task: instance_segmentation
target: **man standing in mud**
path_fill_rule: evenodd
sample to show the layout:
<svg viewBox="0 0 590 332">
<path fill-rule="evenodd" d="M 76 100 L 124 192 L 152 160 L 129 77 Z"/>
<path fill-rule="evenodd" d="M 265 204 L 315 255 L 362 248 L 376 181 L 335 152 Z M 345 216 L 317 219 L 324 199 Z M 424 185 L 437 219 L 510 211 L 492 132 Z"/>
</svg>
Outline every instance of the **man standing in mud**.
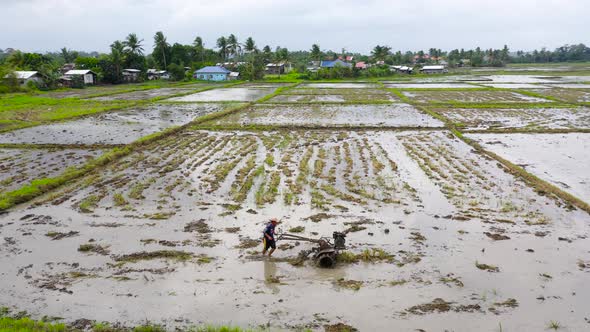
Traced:
<svg viewBox="0 0 590 332">
<path fill-rule="evenodd" d="M 275 228 L 278 223 L 278 221 L 276 218 L 272 218 L 265 228 L 263 234 L 263 247 L 262 256 L 266 255 L 266 251 L 270 248 L 272 249 L 269 252 L 268 256 L 271 257 L 276 248 L 276 243 L 274 235 L 275 235 Z"/>
</svg>

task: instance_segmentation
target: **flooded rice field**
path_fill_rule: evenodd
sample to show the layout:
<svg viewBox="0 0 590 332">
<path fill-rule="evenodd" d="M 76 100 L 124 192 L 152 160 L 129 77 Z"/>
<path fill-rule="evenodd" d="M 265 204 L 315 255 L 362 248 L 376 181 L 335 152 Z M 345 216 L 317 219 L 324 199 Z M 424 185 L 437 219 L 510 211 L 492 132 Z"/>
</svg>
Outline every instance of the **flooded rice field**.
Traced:
<svg viewBox="0 0 590 332">
<path fill-rule="evenodd" d="M 548 88 L 548 86 L 540 85 L 542 84 L 524 83 L 483 83 L 480 85 L 487 87 L 499 88 L 506 89 L 527 89 L 544 88 Z"/>
<path fill-rule="evenodd" d="M 590 103 L 590 90 L 572 89 L 562 88 L 560 89 L 554 88 L 552 89 L 533 89 L 529 90 L 545 96 L 553 97 L 566 102 L 581 103 Z"/>
<path fill-rule="evenodd" d="M 199 86 L 194 87 L 170 88 L 164 88 L 144 90 L 117 94 L 111 95 L 92 98 L 90 99 L 93 100 L 109 101 L 116 100 L 143 100 L 155 98 L 159 97 L 163 97 L 186 93 L 196 90 Z M 206 85 L 201 85 L 204 87 Z"/>
<path fill-rule="evenodd" d="M 533 130 L 546 129 L 590 129 L 590 109 L 582 107 L 576 108 L 466 108 L 437 108 L 433 110 L 455 123 L 460 125 L 466 130 L 508 129 L 513 128 Z"/>
<path fill-rule="evenodd" d="M 585 201 L 590 203 L 590 173 L 587 168 L 590 163 L 590 134 L 580 133 L 570 133 L 568 134 L 482 134 L 468 135 L 468 137 L 475 139 L 487 149 L 521 166 L 533 174 L 554 184 L 564 190 Z"/>
<path fill-rule="evenodd" d="M 499 103 L 510 103 L 529 102 L 527 103 L 551 102 L 551 100 L 547 100 L 542 98 L 534 97 L 514 92 L 500 90 L 496 91 L 491 90 L 489 91 L 403 91 L 402 93 L 413 101 L 421 103 L 427 103 L 431 102 L 438 103 L 466 102 L 471 103 L 488 103 L 492 102 Z"/>
<path fill-rule="evenodd" d="M 299 86 L 305 88 L 322 89 L 346 89 L 369 88 L 377 88 L 377 85 L 372 83 L 354 83 L 304 83 Z"/>
<path fill-rule="evenodd" d="M 273 104 L 257 105 L 212 122 L 216 125 L 224 125 L 228 124 L 239 125 L 283 125 L 324 127 L 328 126 L 372 126 L 395 127 L 442 127 L 443 123 L 420 111 L 408 104 L 400 104 L 378 105 L 290 105 Z"/>
<path fill-rule="evenodd" d="M 102 153 L 102 150 L 96 149 L 5 149 L 0 149 L 0 193 L 11 191 L 19 188 L 24 185 L 29 184 L 32 180 L 57 176 L 63 172 L 65 168 L 81 165 L 98 156 Z"/>
<path fill-rule="evenodd" d="M 7 143 L 16 144 L 20 143 L 35 144 L 65 144 L 69 145 L 92 144 L 125 144 L 130 143 L 142 137 L 171 127 L 185 124 L 200 116 L 219 111 L 228 105 L 210 104 L 163 104 L 154 104 L 145 108 L 130 109 L 122 111 L 103 113 L 74 120 L 26 128 L 0 134 L 0 143 Z"/>
<path fill-rule="evenodd" d="M 376 103 L 381 102 L 400 101 L 399 97 L 391 92 L 381 89 L 335 89 L 323 88 L 319 89 L 299 88 L 289 90 L 284 93 L 271 98 L 268 102 L 280 103 L 285 102 L 291 103 L 296 102 L 304 103 L 339 102 L 346 102 L 350 103 L 359 102 L 359 103 L 372 102 Z"/>
<path fill-rule="evenodd" d="M 471 84 L 451 83 L 420 83 L 422 84 L 414 83 L 390 83 L 384 85 L 388 88 L 405 89 L 435 89 L 458 88 L 465 89 L 474 88 L 478 88 L 479 86 Z"/>
<path fill-rule="evenodd" d="M 277 88 L 245 88 L 235 87 L 233 88 L 222 88 L 210 90 L 175 98 L 168 99 L 168 101 L 193 102 L 202 102 L 225 101 L 240 101 L 245 102 L 254 101 L 274 92 Z"/>
<path fill-rule="evenodd" d="M 64 317 L 68 321 L 82 317 L 101 321 L 119 317 L 129 323 L 149 320 L 177 327 L 185 322 L 257 326 L 270 320 L 272 328 L 324 330 L 324 325 L 343 323 L 364 331 L 396 329 L 402 331 L 472 331 L 502 328 L 519 331 L 544 330 L 549 320 L 558 321 L 572 331 L 584 330 L 588 325 L 583 308 L 590 293 L 587 284 L 590 272 L 587 258 L 589 217 L 585 212 L 564 209 L 562 202 L 539 194 L 448 132 L 408 132 L 288 131 L 262 132 L 189 132 L 177 137 L 169 137 L 31 203 L 12 210 L 2 217 L 0 251 L 3 305 L 16 305 L 32 314 Z M 267 219 L 274 216 L 283 218 L 279 228 L 312 237 L 328 236 L 334 231 L 346 231 L 348 249 L 335 269 L 321 269 L 298 257 L 299 251 L 311 248 L 307 243 L 280 241 L 273 260 L 260 257 L 260 233 Z"/>
</svg>

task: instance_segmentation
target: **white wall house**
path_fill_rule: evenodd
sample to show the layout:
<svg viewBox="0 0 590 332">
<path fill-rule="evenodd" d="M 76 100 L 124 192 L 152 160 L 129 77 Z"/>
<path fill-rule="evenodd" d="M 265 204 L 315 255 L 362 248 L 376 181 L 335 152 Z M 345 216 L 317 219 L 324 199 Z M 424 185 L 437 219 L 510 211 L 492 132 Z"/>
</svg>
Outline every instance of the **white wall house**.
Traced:
<svg viewBox="0 0 590 332">
<path fill-rule="evenodd" d="M 83 76 L 84 84 L 89 85 L 96 84 L 96 73 L 90 70 L 69 70 L 63 75 L 68 78 L 72 78 L 76 76 Z"/>
</svg>

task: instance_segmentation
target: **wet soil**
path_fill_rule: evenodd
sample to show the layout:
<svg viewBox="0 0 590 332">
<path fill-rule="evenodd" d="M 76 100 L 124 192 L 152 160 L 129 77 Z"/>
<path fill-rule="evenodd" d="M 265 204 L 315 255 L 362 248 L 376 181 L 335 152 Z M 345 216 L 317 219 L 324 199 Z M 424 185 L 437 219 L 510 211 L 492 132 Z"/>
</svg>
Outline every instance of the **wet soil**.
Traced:
<svg viewBox="0 0 590 332">
<path fill-rule="evenodd" d="M 445 103 L 460 102 L 487 103 L 520 103 L 518 102 L 537 103 L 550 102 L 552 101 L 542 98 L 532 97 L 514 92 L 504 91 L 410 91 L 403 91 L 402 93 L 413 101 L 421 103 L 436 102 L 447 102 Z"/>
</svg>

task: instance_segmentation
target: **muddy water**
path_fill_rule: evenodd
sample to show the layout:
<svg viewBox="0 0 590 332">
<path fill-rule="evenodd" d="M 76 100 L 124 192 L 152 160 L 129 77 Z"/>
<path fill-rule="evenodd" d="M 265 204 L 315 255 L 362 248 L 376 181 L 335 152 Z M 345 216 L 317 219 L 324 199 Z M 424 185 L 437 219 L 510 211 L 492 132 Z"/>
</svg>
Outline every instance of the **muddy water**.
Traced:
<svg viewBox="0 0 590 332">
<path fill-rule="evenodd" d="M 83 164 L 89 160 L 100 155 L 103 151 L 95 149 L 22 149 L 0 149 L 0 193 L 17 189 L 35 179 L 53 177 L 62 173 L 66 168 Z"/>
<path fill-rule="evenodd" d="M 571 83 L 567 84 L 551 84 L 550 87 L 562 88 L 581 89 L 590 89 L 590 84 L 582 84 Z"/>
<path fill-rule="evenodd" d="M 193 102 L 225 101 L 254 101 L 274 92 L 277 88 L 241 88 L 238 87 L 234 88 L 225 88 L 210 90 L 185 96 L 168 99 L 170 101 Z"/>
<path fill-rule="evenodd" d="M 492 152 L 496 153 L 514 163 L 522 166 L 528 171 L 537 176 L 554 184 L 564 190 L 585 201 L 590 203 L 590 173 L 587 168 L 590 163 L 590 134 L 576 133 L 569 134 L 485 134 L 467 135 L 471 138 L 475 139 Z"/>
<path fill-rule="evenodd" d="M 589 295 L 590 272 L 577 261 L 587 259 L 589 216 L 578 211 L 566 211 L 544 196 L 538 196 L 521 181 L 497 168 L 496 162 L 472 153 L 470 147 L 444 132 L 382 132 L 348 133 L 314 131 L 277 133 L 218 133 L 198 132 L 163 141 L 101 170 L 100 179 L 79 182 L 61 190 L 61 197 L 18 208 L 2 217 L 0 251 L 2 305 L 16 306 L 36 316 L 60 316 L 70 321 L 81 317 L 100 320 L 118 319 L 129 324 L 149 320 L 179 327 L 187 322 L 227 323 L 256 326 L 270 321 L 273 327 L 292 328 L 305 326 L 321 332 L 324 324 L 344 322 L 364 331 L 411 330 L 493 331 L 500 321 L 504 330 L 543 331 L 551 319 L 573 331 L 583 331 L 588 325 L 583 309 Z M 303 236 L 331 235 L 332 231 L 348 229 L 347 222 L 361 221 L 365 229 L 346 235 L 350 251 L 357 253 L 366 248 L 379 248 L 395 255 L 395 262 L 343 264 L 332 270 L 321 270 L 308 263 L 298 268 L 280 260 L 310 247 L 305 243 L 275 252 L 275 261 L 265 261 L 249 249 L 236 249 L 242 238 L 258 239 L 265 220 L 272 216 L 283 217 L 282 230 L 304 225 Z M 271 152 L 277 164 L 265 167 L 264 178 L 280 168 L 286 154 L 293 157 L 283 165 L 294 172 L 288 176 L 281 172 L 278 201 L 258 206 L 255 192 L 264 180 L 256 177 L 253 188 L 234 214 L 219 204 L 233 203 L 231 187 L 245 161 L 253 155 L 259 167 Z M 334 181 L 339 190 L 347 190 L 346 182 L 361 181 L 367 191 L 380 195 L 379 187 L 401 199 L 397 204 L 362 197 L 365 205 L 329 196 L 328 212 L 314 205 L 311 196 L 317 186 Z M 116 256 L 146 250 L 180 250 L 214 257 L 213 262 L 153 260 L 117 265 Z M 300 178 L 300 160 L 308 160 L 308 172 L 298 204 L 286 205 L 282 201 L 289 188 L 286 180 Z M 215 191 L 208 181 L 218 167 L 235 159 L 241 161 Z M 409 308 L 431 302 L 438 297 L 452 303 L 447 312 L 419 314 Z M 76 205 L 89 195 L 100 195 L 106 193 L 91 213 L 82 213 Z M 111 254 L 79 253 L 79 244 L 102 244 Z M 130 198 L 130 188 L 141 181 L 150 184 L 139 199 Z M 339 278 L 364 282 L 358 292 L 338 286 Z M 141 214 L 172 210 L 176 213 L 166 220 L 148 219 Z M 185 233 L 187 223 L 203 219 L 209 229 Z M 500 273 L 485 272 L 475 267 L 475 261 L 499 266 Z M 123 194 L 129 206 L 115 206 L 110 196 L 117 191 Z M 47 236 L 47 232 L 71 232 L 80 232 L 56 241 Z M 516 309 L 493 305 L 511 298 L 518 301 Z M 316 223 L 304 218 L 322 212 L 330 216 Z M 503 234 L 511 239 L 494 241 L 483 233 Z M 315 177 L 317 160 L 325 160 L 325 169 Z M 226 227 L 241 227 L 236 233 L 226 232 Z M 371 162 L 371 154 L 385 166 Z M 311 150 L 311 159 L 301 158 Z M 177 187 L 166 188 L 181 179 Z M 510 219 L 514 224 L 496 221 Z"/>
<path fill-rule="evenodd" d="M 208 104 L 156 104 L 143 109 L 132 109 L 121 111 L 104 113 L 66 122 L 57 123 L 28 128 L 0 134 L 0 143 L 63 144 L 127 144 L 147 135 L 175 126 L 186 124 L 197 117 L 223 109 L 224 105 Z"/>
<path fill-rule="evenodd" d="M 220 124 L 272 124 L 289 125 L 338 126 L 357 126 L 428 127 L 442 127 L 443 123 L 419 111 L 410 105 L 406 104 L 376 105 L 346 105 L 342 106 L 328 105 L 306 106 L 291 106 L 275 104 L 256 106 L 221 119 L 215 123 Z"/>
</svg>

